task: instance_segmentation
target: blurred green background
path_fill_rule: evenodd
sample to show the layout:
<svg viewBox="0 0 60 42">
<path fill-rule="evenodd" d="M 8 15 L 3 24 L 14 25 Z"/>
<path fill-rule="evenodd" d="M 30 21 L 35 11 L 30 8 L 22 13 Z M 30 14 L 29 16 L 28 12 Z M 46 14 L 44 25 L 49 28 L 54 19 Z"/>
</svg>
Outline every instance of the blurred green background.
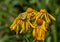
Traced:
<svg viewBox="0 0 60 42">
<path fill-rule="evenodd" d="M 51 24 L 50 26 L 49 24 L 49 28 L 47 33 L 46 36 L 45 42 L 60 42 L 60 0 L 0 0 L 0 42 L 32 42 L 33 38 L 30 33 L 32 32 L 28 33 L 28 32 L 24 34 L 22 34 L 16 35 L 15 32 L 10 30 L 10 28 L 9 28 L 13 21 L 17 16 L 18 14 L 23 12 L 26 11 L 27 8 L 30 7 L 38 11 L 40 11 L 40 9 L 45 9 L 56 18 L 56 19 L 55 23 L 54 20 Z"/>
</svg>

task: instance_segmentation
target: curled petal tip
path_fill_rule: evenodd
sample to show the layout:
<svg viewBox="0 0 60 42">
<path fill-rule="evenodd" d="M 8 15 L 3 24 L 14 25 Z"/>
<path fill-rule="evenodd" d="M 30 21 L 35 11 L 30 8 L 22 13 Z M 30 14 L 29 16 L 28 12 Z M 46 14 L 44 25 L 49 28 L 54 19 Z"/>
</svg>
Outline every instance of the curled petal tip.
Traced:
<svg viewBox="0 0 60 42">
<path fill-rule="evenodd" d="M 56 18 L 49 14 L 48 14 L 52 20 L 56 21 Z"/>
</svg>

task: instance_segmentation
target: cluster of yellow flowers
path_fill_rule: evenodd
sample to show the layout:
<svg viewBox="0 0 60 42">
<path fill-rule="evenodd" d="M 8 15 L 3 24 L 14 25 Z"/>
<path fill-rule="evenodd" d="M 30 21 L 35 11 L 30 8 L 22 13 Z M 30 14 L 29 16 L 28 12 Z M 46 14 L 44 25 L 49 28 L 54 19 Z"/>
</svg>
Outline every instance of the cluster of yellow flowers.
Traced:
<svg viewBox="0 0 60 42">
<path fill-rule="evenodd" d="M 27 12 L 24 12 L 18 15 L 18 16 L 14 21 L 12 25 L 10 27 L 11 30 L 15 30 L 17 35 L 20 31 L 20 35 L 23 31 L 24 33 L 24 30 L 28 31 L 31 27 L 32 28 L 32 32 L 33 38 L 34 36 L 36 40 L 43 40 L 44 41 L 45 36 L 47 29 L 47 24 L 50 24 L 51 22 L 50 18 L 51 19 L 55 21 L 56 21 L 56 19 L 44 9 L 41 9 L 39 13 L 38 11 L 31 9 L 33 8 L 29 8 L 25 11 Z M 19 26 L 21 26 L 21 30 L 19 30 Z"/>
</svg>

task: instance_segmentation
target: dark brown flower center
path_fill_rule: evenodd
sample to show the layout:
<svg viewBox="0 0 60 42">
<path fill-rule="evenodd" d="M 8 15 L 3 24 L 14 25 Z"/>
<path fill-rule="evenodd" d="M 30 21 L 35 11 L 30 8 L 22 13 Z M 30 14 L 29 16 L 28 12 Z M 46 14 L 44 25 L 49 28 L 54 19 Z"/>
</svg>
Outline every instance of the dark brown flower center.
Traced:
<svg viewBox="0 0 60 42">
<path fill-rule="evenodd" d="M 41 26 L 43 24 L 43 20 L 41 19 L 37 19 L 36 23 L 38 23 L 36 24 Z"/>
</svg>

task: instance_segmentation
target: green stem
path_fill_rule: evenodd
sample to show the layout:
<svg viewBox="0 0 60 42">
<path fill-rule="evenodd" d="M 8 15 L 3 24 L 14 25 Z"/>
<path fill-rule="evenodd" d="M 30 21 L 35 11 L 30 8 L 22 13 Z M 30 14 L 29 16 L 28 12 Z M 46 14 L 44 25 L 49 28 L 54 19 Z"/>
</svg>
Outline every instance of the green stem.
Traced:
<svg viewBox="0 0 60 42">
<path fill-rule="evenodd" d="M 27 42 L 29 42 L 29 41 L 26 37 Z"/>
<path fill-rule="evenodd" d="M 57 34 L 55 24 L 54 22 L 51 26 L 53 37 L 54 42 L 57 42 L 57 37 L 56 32 Z"/>
</svg>

